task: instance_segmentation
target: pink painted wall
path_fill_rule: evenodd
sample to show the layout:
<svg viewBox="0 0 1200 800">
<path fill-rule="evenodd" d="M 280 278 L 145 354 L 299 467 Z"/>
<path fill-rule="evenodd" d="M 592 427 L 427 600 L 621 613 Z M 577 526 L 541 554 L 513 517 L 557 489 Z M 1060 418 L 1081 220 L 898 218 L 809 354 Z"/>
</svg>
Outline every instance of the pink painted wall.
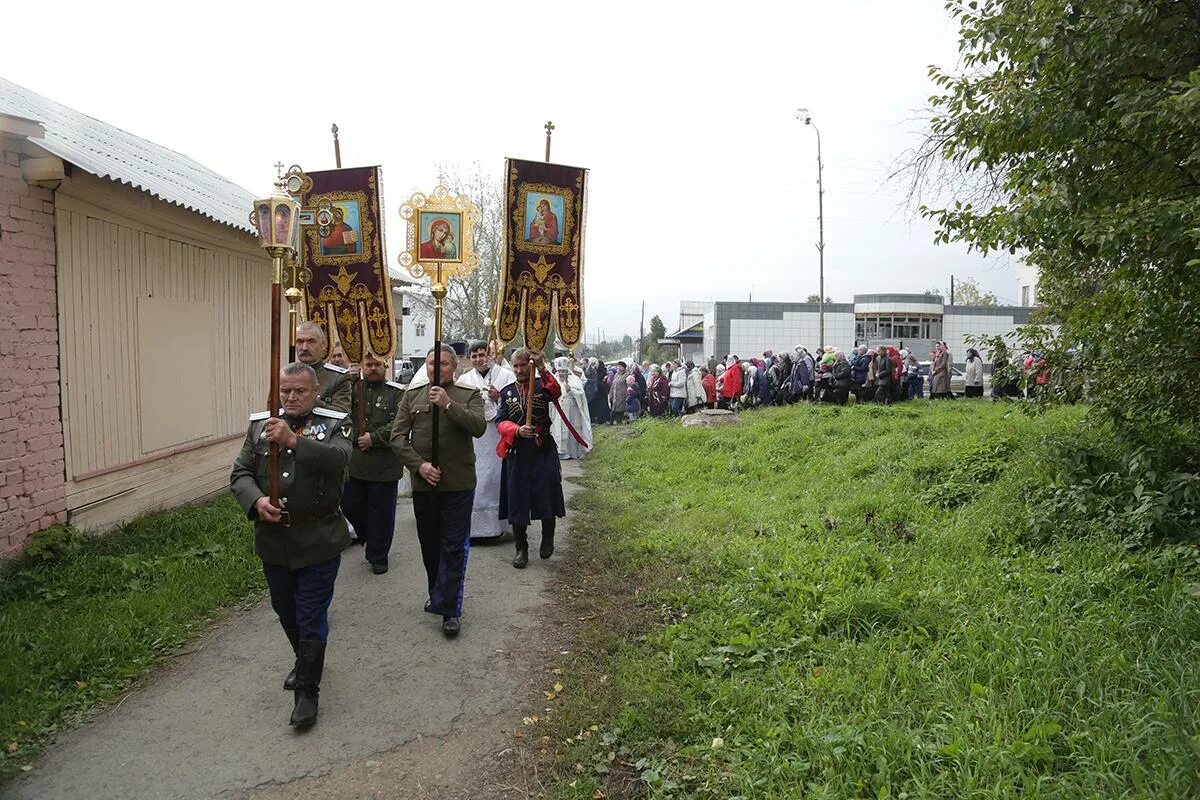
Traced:
<svg viewBox="0 0 1200 800">
<path fill-rule="evenodd" d="M 26 184 L 21 176 L 19 144 L 0 136 L 0 380 L 0 560 L 21 553 L 33 534 L 67 518 L 63 434 L 60 413 L 60 388 L 53 194 L 50 190 Z"/>
</svg>

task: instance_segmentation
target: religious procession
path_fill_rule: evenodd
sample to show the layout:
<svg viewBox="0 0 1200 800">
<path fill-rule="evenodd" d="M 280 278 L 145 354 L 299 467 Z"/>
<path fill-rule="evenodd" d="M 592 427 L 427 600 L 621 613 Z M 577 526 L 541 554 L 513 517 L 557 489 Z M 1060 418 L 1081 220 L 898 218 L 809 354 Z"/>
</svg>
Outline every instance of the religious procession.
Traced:
<svg viewBox="0 0 1200 800">
<path fill-rule="evenodd" d="M 462 353 L 441 339 L 448 281 L 479 268 L 473 233 L 480 212 L 468 196 L 451 194 L 443 184 L 413 195 L 400 211 L 409 231 L 399 263 L 417 278 L 429 277 L 434 301 L 434 341 L 420 370 L 406 385 L 387 379 L 397 342 L 380 215 L 380 167 L 307 172 L 295 165 L 277 179 L 275 194 L 255 202 L 249 216 L 274 264 L 270 295 L 270 387 L 266 409 L 253 415 L 231 475 L 231 488 L 255 529 L 255 544 L 279 623 L 296 658 L 282 685 L 295 695 L 289 725 L 303 727 L 315 724 L 330 632 L 329 612 L 344 551 L 357 544 L 373 574 L 388 573 L 400 480 L 406 481 L 428 586 L 423 611 L 439 619 L 444 637 L 455 638 L 462 631 L 470 539 L 513 534 L 516 570 L 529 564 L 529 527 L 539 522 L 538 558 L 549 559 L 555 552 L 556 521 L 566 515 L 559 458 L 577 458 L 591 448 L 586 396 L 572 354 L 548 362 L 543 351 L 553 326 L 560 344 L 573 349 L 583 329 L 582 265 L 586 170 L 549 163 L 552 123 L 546 125 L 546 162 L 506 161 L 506 195 L 511 199 L 505 267 L 487 324 L 491 339 L 469 342 Z M 286 364 L 279 332 L 291 331 Z M 505 354 L 505 346 L 519 336 L 527 344 Z M 327 360 L 334 342 L 340 364 Z"/>
<path fill-rule="evenodd" d="M 1200 373 L 1200 75 L 1195 1 L 974 0 L 751 4 L 583 3 L 534 10 L 502 3 L 233 4 L 67 3 L 44 10 L 16 5 L 0 29 L 0 434 L 0 800 L 640 800 L 1200 798 L 1200 426 L 1192 398 Z"/>
</svg>

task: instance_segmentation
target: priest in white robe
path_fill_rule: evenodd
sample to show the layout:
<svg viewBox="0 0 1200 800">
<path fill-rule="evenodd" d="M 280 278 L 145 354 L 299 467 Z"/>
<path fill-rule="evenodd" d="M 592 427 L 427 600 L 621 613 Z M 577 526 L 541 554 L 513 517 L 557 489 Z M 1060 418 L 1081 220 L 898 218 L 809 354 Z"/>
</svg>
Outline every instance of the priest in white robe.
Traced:
<svg viewBox="0 0 1200 800">
<path fill-rule="evenodd" d="M 495 420 L 498 409 L 497 402 L 500 390 L 516 381 L 514 373 L 500 364 L 493 363 L 486 342 L 471 342 L 470 350 L 471 367 L 464 372 L 458 382 L 478 388 L 482 394 L 487 428 L 484 435 L 473 440 L 476 462 L 476 484 L 471 525 L 471 538 L 492 538 L 502 536 L 508 526 L 499 518 L 500 484 L 503 463 L 496 453 L 499 435 Z"/>
<path fill-rule="evenodd" d="M 552 406 L 550 410 L 552 436 L 556 442 L 560 458 L 567 459 L 579 459 L 592 449 L 592 431 L 584 383 L 581 377 L 569 369 L 569 361 L 565 356 L 555 360 L 556 377 L 563 389 L 559 404 L 575 430 L 587 444 L 582 446 L 568 429 L 558 409 Z"/>
</svg>

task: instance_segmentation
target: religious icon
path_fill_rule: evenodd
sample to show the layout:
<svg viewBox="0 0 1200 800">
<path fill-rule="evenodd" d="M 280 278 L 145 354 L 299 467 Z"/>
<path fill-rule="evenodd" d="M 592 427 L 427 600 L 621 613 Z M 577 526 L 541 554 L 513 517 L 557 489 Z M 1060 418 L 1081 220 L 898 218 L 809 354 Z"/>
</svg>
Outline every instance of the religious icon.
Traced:
<svg viewBox="0 0 1200 800">
<path fill-rule="evenodd" d="M 292 244 L 292 238 L 288 236 L 291 217 L 291 209 L 287 206 L 282 204 L 275 207 L 274 229 L 275 231 L 274 240 L 278 243 L 282 243 L 286 246 Z"/>
<path fill-rule="evenodd" d="M 359 205 L 357 201 L 337 201 L 332 204 L 330 219 L 327 224 L 321 225 L 318 231 L 320 239 L 320 255 L 325 256 L 348 255 L 357 255 L 362 253 L 362 243 L 359 235 L 360 221 Z"/>
<path fill-rule="evenodd" d="M 420 211 L 418 225 L 420 238 L 419 257 L 420 261 L 460 261 L 461 221 L 461 214 L 456 212 L 432 212 Z"/>
<path fill-rule="evenodd" d="M 560 195 L 530 191 L 526 196 L 524 223 L 524 240 L 529 243 L 555 245 L 562 244 L 561 222 L 564 212 L 564 198 Z"/>
</svg>

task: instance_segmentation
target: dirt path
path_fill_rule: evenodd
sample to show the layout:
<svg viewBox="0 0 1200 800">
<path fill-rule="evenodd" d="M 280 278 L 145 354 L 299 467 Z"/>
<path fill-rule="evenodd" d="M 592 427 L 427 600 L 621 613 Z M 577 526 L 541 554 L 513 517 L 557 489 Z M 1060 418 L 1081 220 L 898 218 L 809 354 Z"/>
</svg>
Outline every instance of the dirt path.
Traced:
<svg viewBox="0 0 1200 800">
<path fill-rule="evenodd" d="M 345 553 L 331 612 L 331 641 L 322 689 L 320 722 L 306 734 L 289 729 L 290 697 L 279 685 L 289 665 L 290 651 L 267 602 L 221 625 L 143 687 L 81 729 L 66 735 L 37 762 L 33 771 L 0 791 L 3 800 L 62 798 L 171 800 L 189 798 L 480 798 L 523 796 L 536 782 L 513 738 L 551 646 L 538 624 L 559 558 L 570 558 L 570 515 L 560 527 L 559 550 L 549 563 L 535 557 L 524 572 L 511 569 L 512 540 L 474 545 L 470 551 L 462 634 L 451 642 L 442 637 L 438 619 L 422 612 L 424 581 L 409 501 L 401 499 L 389 574 L 373 576 L 356 548 Z M 564 462 L 564 478 L 579 475 L 577 462 Z M 568 496 L 577 489 L 567 481 Z"/>
</svg>

